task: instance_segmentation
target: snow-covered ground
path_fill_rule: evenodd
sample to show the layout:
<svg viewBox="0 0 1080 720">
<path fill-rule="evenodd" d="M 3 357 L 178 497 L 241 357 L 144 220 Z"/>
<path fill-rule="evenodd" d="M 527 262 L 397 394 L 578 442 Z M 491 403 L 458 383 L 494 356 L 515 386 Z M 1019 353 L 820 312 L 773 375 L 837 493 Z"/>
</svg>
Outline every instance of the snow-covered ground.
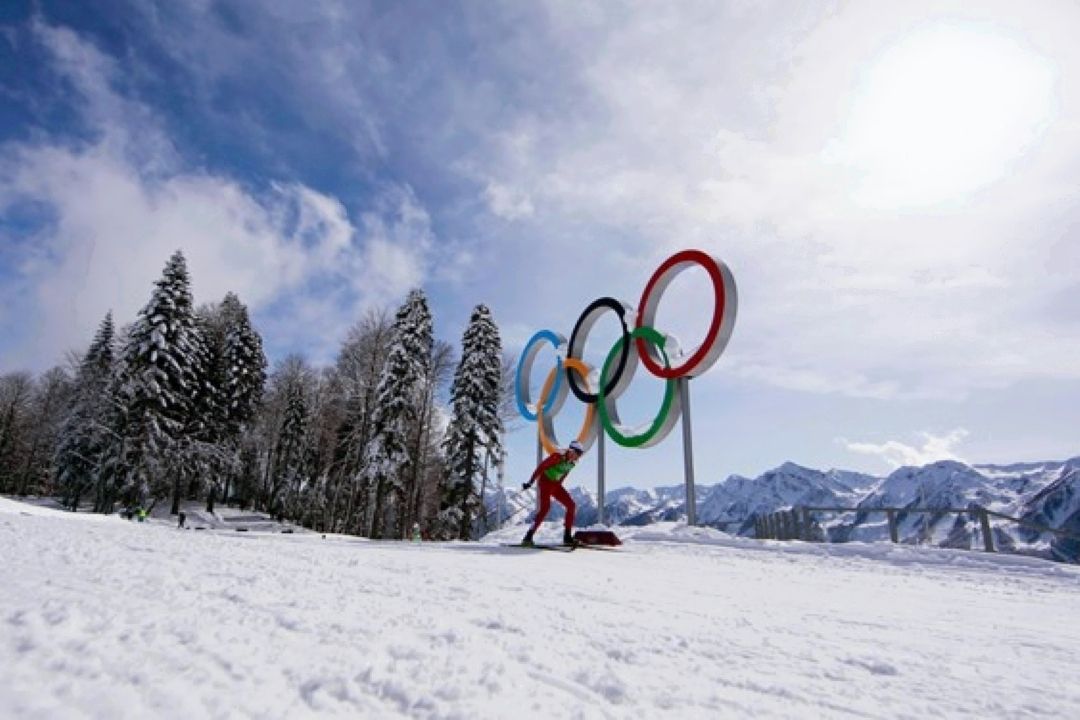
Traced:
<svg viewBox="0 0 1080 720">
<path fill-rule="evenodd" d="M 556 718 L 729 717 L 1076 717 L 1080 704 L 1080 568 L 1020 557 L 886 545 L 826 546 L 736 539 L 711 530 L 662 525 L 618 530 L 627 543 L 617 551 L 543 552 L 501 547 L 517 529 L 476 544 L 380 543 L 336 536 L 184 531 L 166 524 L 67 514 L 0 499 L 0 718 L 288 717 Z"/>
</svg>

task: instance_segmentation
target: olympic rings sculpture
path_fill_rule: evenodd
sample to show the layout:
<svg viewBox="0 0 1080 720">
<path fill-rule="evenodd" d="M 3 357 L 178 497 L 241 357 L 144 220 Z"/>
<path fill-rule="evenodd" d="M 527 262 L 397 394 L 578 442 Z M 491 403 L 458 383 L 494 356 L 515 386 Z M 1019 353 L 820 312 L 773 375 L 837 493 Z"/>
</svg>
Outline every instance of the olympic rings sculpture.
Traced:
<svg viewBox="0 0 1080 720">
<path fill-rule="evenodd" d="M 526 344 L 518 363 L 515 380 L 515 397 L 519 413 L 528 420 L 537 422 L 540 442 L 546 452 L 556 452 L 559 447 L 554 428 L 554 421 L 570 393 L 587 405 L 586 415 L 577 437 L 586 450 L 596 441 L 600 426 L 617 444 L 627 447 L 647 448 L 661 442 L 672 430 L 681 416 L 682 406 L 675 380 L 701 376 L 719 359 L 731 337 L 737 313 L 737 291 L 733 275 L 722 261 L 700 250 L 684 250 L 670 257 L 659 266 L 646 285 L 636 310 L 625 302 L 608 297 L 599 298 L 590 304 L 579 317 L 568 342 L 564 335 L 550 330 L 539 330 Z M 713 288 L 714 307 L 707 334 L 702 344 L 691 352 L 670 357 L 670 338 L 652 327 L 662 297 L 676 276 L 695 265 L 707 271 Z M 639 361 L 656 377 L 667 380 L 660 410 L 646 430 L 637 433 L 623 429 L 618 415 L 617 400 L 633 380 Z M 594 371 L 582 358 L 587 338 L 596 322 L 606 311 L 615 313 L 622 327 L 622 334 L 608 353 L 597 378 L 593 379 Z M 545 344 L 553 345 L 557 354 L 556 365 L 549 371 L 536 402 L 530 398 L 529 383 L 536 358 Z"/>
</svg>

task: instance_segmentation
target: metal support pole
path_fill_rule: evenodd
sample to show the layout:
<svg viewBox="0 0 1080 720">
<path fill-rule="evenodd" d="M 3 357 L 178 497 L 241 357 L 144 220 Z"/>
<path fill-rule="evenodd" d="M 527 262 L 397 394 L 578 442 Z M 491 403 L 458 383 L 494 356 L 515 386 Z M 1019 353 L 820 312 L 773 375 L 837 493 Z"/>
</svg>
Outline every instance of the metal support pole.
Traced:
<svg viewBox="0 0 1080 720">
<path fill-rule="evenodd" d="M 501 450 L 498 462 L 498 474 L 497 472 L 498 486 L 497 519 L 497 528 L 501 528 L 503 524 L 503 506 L 505 502 L 505 469 L 506 451 L 504 445 Z"/>
<path fill-rule="evenodd" d="M 598 434 L 598 522 L 602 525 L 606 525 L 605 497 L 606 497 L 605 476 L 605 432 L 601 429 Z"/>
<path fill-rule="evenodd" d="M 689 390 L 689 378 L 683 377 L 677 380 L 682 408 L 682 428 L 684 452 L 684 470 L 686 489 L 687 521 L 689 526 L 697 525 L 696 508 L 695 479 L 694 474 L 691 417 Z"/>
<path fill-rule="evenodd" d="M 890 509 L 886 511 L 891 542 L 895 543 L 899 543 L 898 534 L 898 529 L 895 515 L 895 511 Z"/>
<path fill-rule="evenodd" d="M 538 423 L 537 433 L 536 458 L 536 465 L 538 468 L 543 460 L 543 449 L 539 432 L 539 421 Z M 536 509 L 535 511 L 538 518 L 539 508 L 539 491 L 534 496 L 536 500 Z"/>
<path fill-rule="evenodd" d="M 985 508 L 979 508 L 979 515 L 984 543 L 984 550 L 987 552 L 994 552 L 994 541 L 991 527 L 989 521 L 989 516 Z"/>
</svg>

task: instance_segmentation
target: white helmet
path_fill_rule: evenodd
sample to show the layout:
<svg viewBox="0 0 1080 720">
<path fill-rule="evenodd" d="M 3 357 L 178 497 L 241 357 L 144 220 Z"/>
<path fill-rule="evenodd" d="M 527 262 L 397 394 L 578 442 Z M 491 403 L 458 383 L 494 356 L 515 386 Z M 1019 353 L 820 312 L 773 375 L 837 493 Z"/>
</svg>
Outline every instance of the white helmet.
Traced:
<svg viewBox="0 0 1080 720">
<path fill-rule="evenodd" d="M 568 449 L 576 451 L 580 454 L 584 454 L 584 449 L 581 443 L 576 440 L 574 440 L 569 443 Z"/>
</svg>

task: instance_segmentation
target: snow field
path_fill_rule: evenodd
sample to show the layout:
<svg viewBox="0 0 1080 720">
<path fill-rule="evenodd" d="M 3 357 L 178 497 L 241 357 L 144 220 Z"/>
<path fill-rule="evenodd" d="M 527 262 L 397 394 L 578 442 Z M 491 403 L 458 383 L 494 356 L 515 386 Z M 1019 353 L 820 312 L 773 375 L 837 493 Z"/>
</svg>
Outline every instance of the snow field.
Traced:
<svg viewBox="0 0 1080 720">
<path fill-rule="evenodd" d="M 1074 717 L 1079 704 L 1078 568 L 1022 558 L 882 545 L 826 546 L 748 542 L 712 531 L 669 525 L 618 531 L 628 544 L 613 553 L 583 550 L 568 554 L 500 547 L 520 536 L 518 528 L 493 535 L 483 543 L 380 543 L 336 536 L 180 531 L 168 526 L 53 512 L 0 499 L 0 564 L 6 577 L 0 599 L 0 718 L 246 717 L 591 718 L 694 717 Z M 561 531 L 553 524 L 540 532 L 553 540 Z"/>
</svg>

